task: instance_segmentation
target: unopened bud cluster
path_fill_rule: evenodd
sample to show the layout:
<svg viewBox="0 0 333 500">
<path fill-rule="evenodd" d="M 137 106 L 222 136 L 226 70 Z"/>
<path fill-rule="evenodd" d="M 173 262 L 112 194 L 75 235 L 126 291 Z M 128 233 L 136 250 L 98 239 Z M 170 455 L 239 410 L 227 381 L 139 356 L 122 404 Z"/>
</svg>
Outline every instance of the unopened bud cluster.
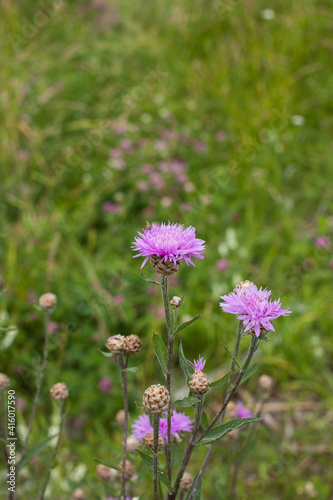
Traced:
<svg viewBox="0 0 333 500">
<path fill-rule="evenodd" d="M 134 475 L 134 468 L 131 462 L 127 460 L 126 459 L 124 471 L 125 473 L 125 478 L 127 479 L 131 479 Z M 121 462 L 118 467 L 121 472 L 123 469 L 123 463 Z"/>
<path fill-rule="evenodd" d="M 192 486 L 193 482 L 193 478 L 191 474 L 187 472 L 185 472 L 181 480 L 180 487 L 181 490 L 189 490 Z"/>
<path fill-rule="evenodd" d="M 143 439 L 143 444 L 147 444 L 153 451 L 154 447 L 154 439 L 153 432 L 151 432 L 147 434 L 146 435 Z M 163 439 L 159 434 L 158 439 L 158 451 L 160 451 L 162 450 L 164 446 L 164 441 Z"/>
<path fill-rule="evenodd" d="M 116 335 L 108 338 L 106 345 L 107 349 L 114 355 L 121 355 L 126 353 L 133 354 L 133 355 L 137 353 L 141 350 L 142 344 L 140 337 L 132 334 L 126 337 L 121 335 Z"/>
<path fill-rule="evenodd" d="M 181 298 L 177 296 L 173 296 L 173 297 L 170 301 L 170 305 L 177 308 L 180 307 L 181 303 L 182 303 L 182 299 Z"/>
<path fill-rule="evenodd" d="M 71 498 L 73 500 L 86 500 L 87 498 L 86 494 L 85 493 L 82 489 L 77 489 L 73 491 Z"/>
<path fill-rule="evenodd" d="M 177 272 L 179 268 L 180 264 L 180 260 L 175 263 L 174 262 L 167 259 L 162 262 L 161 261 L 163 257 L 164 256 L 152 255 L 150 258 L 150 262 L 152 267 L 157 273 L 165 275 L 171 275 Z"/>
<path fill-rule="evenodd" d="M 274 382 L 272 377 L 271 377 L 268 375 L 264 374 L 259 377 L 258 382 L 259 387 L 266 393 L 270 393 L 272 390 Z"/>
<path fill-rule="evenodd" d="M 1 373 L 0 374 L 0 391 L 2 391 L 8 388 L 10 382 L 8 377 L 5 374 Z"/>
<path fill-rule="evenodd" d="M 67 387 L 66 384 L 62 383 L 55 383 L 50 390 L 50 394 L 53 399 L 55 400 L 62 401 L 66 399 L 69 395 L 69 392 Z"/>
<path fill-rule="evenodd" d="M 153 385 L 146 389 L 143 395 L 143 405 L 148 412 L 154 414 L 160 414 L 164 412 L 168 409 L 170 401 L 170 397 L 169 392 L 163 385 L 157 384 L 158 385 Z"/>
<path fill-rule="evenodd" d="M 39 299 L 39 304 L 42 309 L 46 311 L 52 309 L 56 306 L 57 302 L 57 298 L 55 294 L 51 293 L 44 293 Z"/>
<path fill-rule="evenodd" d="M 245 293 L 247 289 L 253 286 L 253 284 L 251 281 L 247 280 L 241 282 L 237 285 L 236 286 L 234 290 L 234 293 L 237 293 L 241 291 Z"/>
</svg>

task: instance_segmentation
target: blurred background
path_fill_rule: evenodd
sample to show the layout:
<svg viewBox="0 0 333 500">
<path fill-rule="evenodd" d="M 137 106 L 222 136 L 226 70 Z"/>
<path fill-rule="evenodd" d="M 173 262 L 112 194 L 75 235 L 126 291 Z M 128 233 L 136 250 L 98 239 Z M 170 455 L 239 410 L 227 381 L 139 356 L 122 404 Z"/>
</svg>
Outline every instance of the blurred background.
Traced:
<svg viewBox="0 0 333 500">
<path fill-rule="evenodd" d="M 267 422 L 256 431 L 256 439 L 242 452 L 249 430 L 242 430 L 236 443 L 228 439 L 217 449 L 204 481 L 203 499 L 218 499 L 230 486 L 230 462 L 239 456 L 238 499 L 253 500 L 260 493 L 262 499 L 332 498 L 333 484 L 329 473 L 332 460 L 332 326 L 333 229 L 332 174 L 332 47 L 333 9 L 331 1 L 191 0 L 140 2 L 129 0 L 20 0 L 2 0 L 1 33 L 1 107 L 2 111 L 0 208 L 1 212 L 1 285 L 7 289 L 1 298 L 0 325 L 18 328 L 1 336 L 0 371 L 8 375 L 21 403 L 17 418 L 22 430 L 29 416 L 43 344 L 43 316 L 35 307 L 41 294 L 49 290 L 58 295 L 58 305 L 52 317 L 50 361 L 39 411 L 32 435 L 32 445 L 50 432 L 50 422 L 56 422 L 58 408 L 47 398 L 50 385 L 65 381 L 71 394 L 67 425 L 50 489 L 51 499 L 68 499 L 74 487 L 83 487 L 92 499 L 107 498 L 103 483 L 96 478 L 94 458 L 120 457 L 121 433 L 114 417 L 123 404 L 118 366 L 100 355 L 108 336 L 115 333 L 141 335 L 145 347 L 134 360 L 140 371 L 130 375 L 130 401 L 131 423 L 140 413 L 133 403 L 150 383 L 163 380 L 151 345 L 152 330 L 165 334 L 160 290 L 139 278 L 142 259 L 132 259 L 131 242 L 147 221 L 170 221 L 197 227 L 197 236 L 207 242 L 206 258 L 194 268 L 183 265 L 170 282 L 170 295 L 186 296 L 181 312 L 183 320 L 200 313 L 202 318 L 181 334 L 186 356 L 191 359 L 201 354 L 207 358 L 206 370 L 212 381 L 226 373 L 231 363 L 219 342 L 223 341 L 232 350 L 237 320 L 219 309 L 220 296 L 231 291 L 239 281 L 248 279 L 269 290 L 294 314 L 276 321 L 270 342 L 260 345 L 258 372 L 243 386 L 240 398 L 252 412 L 258 399 L 257 376 L 264 373 L 274 378 L 274 390 L 266 406 Z M 34 498 L 50 449 L 45 449 L 24 473 L 30 492 L 25 498 Z M 185 381 L 175 359 L 175 389 L 182 395 Z M 205 450 L 200 448 L 188 469 L 195 474 Z M 222 396 L 217 391 L 207 401 L 209 416 Z M 147 477 L 141 464 L 138 490 L 142 493 Z M 245 337 L 240 352 L 246 351 L 249 341 Z M 149 263 L 143 273 L 153 276 Z"/>
</svg>

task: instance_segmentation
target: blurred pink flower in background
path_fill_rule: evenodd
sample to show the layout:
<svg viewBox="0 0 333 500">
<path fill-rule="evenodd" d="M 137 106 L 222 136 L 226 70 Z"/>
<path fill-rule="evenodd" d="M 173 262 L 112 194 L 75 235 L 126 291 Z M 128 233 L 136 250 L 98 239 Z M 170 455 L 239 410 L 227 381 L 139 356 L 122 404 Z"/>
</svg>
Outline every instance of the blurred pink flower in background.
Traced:
<svg viewBox="0 0 333 500">
<path fill-rule="evenodd" d="M 133 144 L 131 140 L 129 139 L 122 139 L 120 142 L 120 146 L 124 151 L 129 152 L 133 150 Z"/>
<path fill-rule="evenodd" d="M 26 403 L 24 399 L 20 397 L 17 397 L 16 400 L 16 406 L 20 411 L 24 411 L 26 407 Z"/>
<path fill-rule="evenodd" d="M 216 267 L 219 271 L 223 271 L 222 272 L 227 270 L 229 266 L 229 260 L 227 259 L 220 259 L 216 261 Z"/>
<path fill-rule="evenodd" d="M 50 321 L 48 324 L 47 331 L 48 329 L 48 333 L 52 334 L 57 332 L 59 328 L 59 326 L 57 322 Z"/>
<path fill-rule="evenodd" d="M 101 392 L 102 392 L 105 394 L 109 394 L 112 392 L 113 386 L 112 380 L 104 376 L 99 382 L 98 386 Z"/>
<path fill-rule="evenodd" d="M 220 142 L 221 142 L 225 140 L 227 135 L 225 131 L 224 130 L 221 130 L 217 131 L 215 135 L 215 139 Z"/>
<path fill-rule="evenodd" d="M 144 181 L 139 181 L 137 185 L 139 191 L 143 192 L 147 192 L 149 190 L 149 186 L 148 182 Z"/>
<path fill-rule="evenodd" d="M 315 246 L 318 248 L 327 248 L 330 244 L 330 240 L 328 237 L 324 236 L 320 236 L 315 239 Z"/>
<path fill-rule="evenodd" d="M 166 208 L 170 207 L 172 204 L 172 199 L 169 197 L 165 197 L 167 196 L 163 197 L 162 197 L 161 201 L 161 205 Z"/>
<path fill-rule="evenodd" d="M 119 213 L 120 209 L 120 205 L 113 203 L 109 201 L 105 201 L 102 206 L 102 210 L 106 213 Z"/>
<path fill-rule="evenodd" d="M 250 411 L 246 409 L 242 403 L 243 402 L 238 401 L 237 404 L 237 408 L 235 413 L 235 417 L 238 418 L 242 419 L 243 418 L 251 418 L 254 416 Z"/>
<path fill-rule="evenodd" d="M 124 123 L 123 123 L 120 122 L 113 125 L 113 130 L 117 135 L 121 135 L 125 133 L 128 129 L 127 125 Z"/>
<path fill-rule="evenodd" d="M 25 162 L 29 160 L 30 156 L 29 152 L 25 150 L 21 149 L 22 150 L 18 150 L 17 155 L 17 159 L 20 161 Z"/>
<path fill-rule="evenodd" d="M 27 292 L 27 299 L 28 303 L 33 304 L 35 304 L 37 301 L 37 296 L 34 290 L 30 289 L 28 289 Z"/>
<path fill-rule="evenodd" d="M 114 303 L 115 305 L 119 305 L 123 304 L 123 303 L 125 300 L 125 295 L 123 294 L 118 294 L 114 296 Z"/>
<path fill-rule="evenodd" d="M 153 173 L 154 171 L 154 166 L 149 164 L 146 164 L 142 166 L 141 171 L 146 174 L 149 175 Z"/>
<path fill-rule="evenodd" d="M 155 150 L 159 151 L 163 151 L 167 149 L 167 142 L 164 140 L 157 140 L 154 145 Z"/>
<path fill-rule="evenodd" d="M 125 169 L 126 165 L 125 161 L 121 158 L 113 158 L 112 163 L 112 167 L 117 170 L 121 170 L 120 171 Z"/>
<path fill-rule="evenodd" d="M 123 153 L 120 149 L 116 148 L 112 148 L 109 152 L 109 156 L 112 158 L 118 158 L 122 157 Z"/>
<path fill-rule="evenodd" d="M 200 141 L 199 139 L 199 141 L 195 141 L 194 145 L 194 149 L 199 152 L 203 152 L 206 151 L 207 147 L 204 141 Z"/>
</svg>

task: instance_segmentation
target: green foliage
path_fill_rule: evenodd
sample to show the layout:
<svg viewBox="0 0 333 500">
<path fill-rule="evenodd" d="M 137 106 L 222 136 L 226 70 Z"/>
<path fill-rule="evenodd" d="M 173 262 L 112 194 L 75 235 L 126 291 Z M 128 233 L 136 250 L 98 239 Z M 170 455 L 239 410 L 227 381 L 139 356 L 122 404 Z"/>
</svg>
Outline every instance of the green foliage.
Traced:
<svg viewBox="0 0 333 500">
<path fill-rule="evenodd" d="M 209 430 L 204 437 L 200 439 L 200 441 L 196 444 L 209 444 L 214 443 L 220 439 L 225 435 L 230 432 L 244 425 L 261 421 L 263 419 L 258 417 L 249 418 L 237 419 L 231 421 L 224 424 L 218 425 Z"/>
</svg>

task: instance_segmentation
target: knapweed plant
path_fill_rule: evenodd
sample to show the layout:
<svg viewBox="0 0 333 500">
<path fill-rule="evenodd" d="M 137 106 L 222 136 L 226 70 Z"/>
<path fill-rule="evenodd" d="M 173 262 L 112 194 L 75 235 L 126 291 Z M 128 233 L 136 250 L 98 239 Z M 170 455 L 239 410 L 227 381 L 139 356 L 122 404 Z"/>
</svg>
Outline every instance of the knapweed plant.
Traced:
<svg viewBox="0 0 333 500">
<path fill-rule="evenodd" d="M 231 359 L 230 370 L 220 379 L 212 382 L 204 372 L 206 361 L 199 353 L 193 362 L 186 359 L 181 342 L 179 346 L 179 363 L 184 373 L 189 392 L 184 399 L 174 402 L 172 377 L 174 342 L 199 316 L 178 325 L 177 314 L 183 300 L 176 296 L 169 296 L 168 277 L 177 272 L 183 260 L 189 266 L 195 266 L 193 258 L 204 259 L 205 242 L 196 237 L 195 228 L 169 223 L 149 224 L 139 233 L 133 244 L 133 250 L 137 252 L 136 257 L 144 257 L 141 268 L 150 260 L 151 266 L 160 276 L 160 281 L 142 275 L 143 279 L 160 287 L 164 309 L 167 335 L 164 340 L 154 332 L 152 341 L 162 372 L 160 379 L 145 390 L 142 399 L 136 406 L 145 412 L 138 417 L 132 426 L 132 435 L 128 438 L 128 402 L 127 375 L 129 358 L 141 349 L 141 341 L 136 335 L 124 336 L 114 335 L 108 339 L 106 346 L 113 356 L 117 357 L 122 376 L 124 401 L 123 424 L 123 458 L 116 471 L 109 468 L 110 463 L 100 460 L 104 465 L 103 474 L 108 477 L 120 478 L 120 498 L 127 499 L 132 492 L 133 485 L 129 483 L 135 472 L 132 464 L 128 459 L 128 447 L 136 441 L 136 451 L 144 463 L 152 472 L 152 489 L 141 494 L 140 498 L 173 500 L 178 499 L 197 500 L 201 498 L 202 477 L 217 442 L 243 425 L 258 422 L 262 418 L 254 416 L 239 403 L 235 415 L 239 417 L 224 423 L 227 407 L 234 397 L 239 385 L 255 371 L 251 362 L 262 340 L 268 340 L 269 331 L 274 331 L 272 321 L 279 317 L 288 315 L 291 311 L 281 308 L 280 300 L 270 301 L 270 291 L 259 288 L 250 281 L 242 281 L 230 294 L 222 296 L 221 308 L 224 312 L 234 314 L 238 320 L 233 353 L 222 344 Z M 210 422 L 203 410 L 207 392 L 214 388 L 221 388 L 220 408 Z M 198 445 L 207 447 L 206 456 L 194 479 L 186 469 Z M 184 444 L 184 451 L 179 467 L 174 467 L 173 453 L 175 445 L 180 442 Z M 250 335 L 250 343 L 245 360 L 240 360 L 238 355 L 242 338 Z M 194 413 L 193 420 L 182 412 L 175 409 L 193 407 Z"/>
</svg>

